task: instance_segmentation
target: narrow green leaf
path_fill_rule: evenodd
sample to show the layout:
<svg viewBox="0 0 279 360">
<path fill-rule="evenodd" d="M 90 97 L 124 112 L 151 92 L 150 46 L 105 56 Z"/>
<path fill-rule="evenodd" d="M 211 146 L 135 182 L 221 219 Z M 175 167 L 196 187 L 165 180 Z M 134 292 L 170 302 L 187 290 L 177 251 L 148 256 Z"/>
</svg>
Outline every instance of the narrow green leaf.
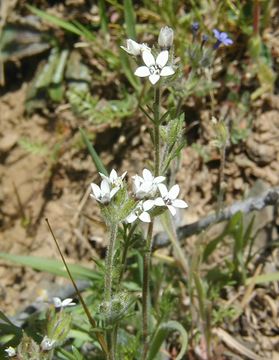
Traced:
<svg viewBox="0 0 279 360">
<path fill-rule="evenodd" d="M 148 354 L 147 360 L 152 360 L 156 359 L 156 355 L 157 355 L 164 341 L 167 337 L 170 332 L 173 331 L 177 331 L 180 333 L 181 337 L 181 349 L 179 353 L 176 358 L 176 360 L 181 360 L 186 351 L 188 343 L 188 336 L 186 331 L 181 324 L 176 321 L 170 321 L 160 324 L 160 325 L 157 330 L 151 341 L 151 342 Z"/>
<path fill-rule="evenodd" d="M 133 6 L 133 1 L 129 0 L 124 0 L 124 15 L 126 27 L 126 30 L 128 38 L 130 38 L 134 40 L 136 40 L 136 17 Z"/>
<path fill-rule="evenodd" d="M 261 284 L 275 281 L 279 281 L 279 272 L 273 272 L 275 273 L 270 273 L 264 274 L 254 277 L 249 278 L 247 279 L 245 284 L 248 285 L 252 283 L 257 284 Z"/>
<path fill-rule="evenodd" d="M 15 326 L 9 319 L 1 310 L 0 313 L 0 319 L 6 323 L 12 326 Z"/>
<path fill-rule="evenodd" d="M 43 271 L 50 273 L 68 278 L 68 275 L 64 266 L 62 262 L 54 259 L 39 257 L 32 256 L 16 255 L 5 253 L 0 253 L 0 258 L 6 260 L 11 261 L 24 266 L 28 266 L 36 270 Z M 101 279 L 101 275 L 95 270 L 84 267 L 80 265 L 74 264 L 68 264 L 68 268 L 69 267 L 72 274 L 75 279 L 92 280 L 97 280 Z"/>
<path fill-rule="evenodd" d="M 208 257 L 212 254 L 218 245 L 223 239 L 224 238 L 223 234 L 222 234 L 208 243 L 205 248 L 203 252 L 203 262 L 207 261 Z"/>
<path fill-rule="evenodd" d="M 207 320 L 206 319 L 205 302 L 205 293 L 204 289 L 203 284 L 200 277 L 197 273 L 193 273 L 193 277 L 194 279 L 197 292 L 198 299 L 199 305 L 200 315 L 203 321 Z"/>
<path fill-rule="evenodd" d="M 30 5 L 26 5 L 29 10 L 36 15 L 40 17 L 44 20 L 65 30 L 75 34 L 79 36 L 84 36 L 82 37 L 88 38 L 87 33 L 84 32 L 81 28 L 70 22 L 59 18 L 44 11 L 40 10 L 35 7 Z"/>
<path fill-rule="evenodd" d="M 89 152 L 96 167 L 98 171 L 107 176 L 108 176 L 108 173 L 102 161 L 98 155 L 92 144 L 89 139 L 85 131 L 81 128 L 79 128 L 83 141 L 87 147 Z"/>
<path fill-rule="evenodd" d="M 108 27 L 109 21 L 107 15 L 105 1 L 103 0 L 98 0 L 98 5 L 100 18 L 101 24 L 101 28 L 104 33 L 108 33 Z"/>
<path fill-rule="evenodd" d="M 135 90 L 136 90 L 138 94 L 141 87 L 140 84 L 140 79 L 135 76 L 134 75 L 130 65 L 129 59 L 127 54 L 121 49 L 118 51 L 120 51 L 119 56 L 120 54 L 120 60 L 122 67 L 122 69 L 126 77 Z"/>
</svg>

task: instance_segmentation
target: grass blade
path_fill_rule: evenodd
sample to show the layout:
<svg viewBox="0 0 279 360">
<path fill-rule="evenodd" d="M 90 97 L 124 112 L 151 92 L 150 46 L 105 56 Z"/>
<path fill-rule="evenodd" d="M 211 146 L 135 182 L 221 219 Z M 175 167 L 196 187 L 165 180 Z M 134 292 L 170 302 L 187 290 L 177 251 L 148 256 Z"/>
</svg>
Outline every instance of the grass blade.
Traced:
<svg viewBox="0 0 279 360">
<path fill-rule="evenodd" d="M 70 22 L 59 18 L 44 11 L 40 10 L 35 7 L 30 5 L 26 5 L 29 10 L 34 14 L 40 17 L 47 22 L 57 26 L 75 34 L 83 37 L 83 33 L 80 29 Z"/>
<path fill-rule="evenodd" d="M 87 135 L 85 131 L 81 128 L 79 128 L 79 130 L 81 134 L 83 140 L 88 149 L 89 152 L 96 167 L 98 171 L 107 176 L 108 176 L 108 173 L 102 161 L 94 148 Z"/>
<path fill-rule="evenodd" d="M 134 40 L 136 40 L 136 18 L 133 6 L 133 2 L 130 0 L 124 0 L 124 15 L 126 27 L 126 31 L 128 38 L 130 38 Z"/>
<path fill-rule="evenodd" d="M 45 258 L 41 257 L 33 256 L 17 255 L 5 253 L 0 253 L 0 258 L 6 260 L 16 263 L 20 265 L 27 266 L 39 271 L 43 271 L 68 278 L 68 276 L 64 266 L 62 262 L 54 259 Z M 69 264 L 68 266 L 72 274 L 75 279 L 88 280 L 98 280 L 102 278 L 100 274 L 94 270 L 75 264 Z"/>
<path fill-rule="evenodd" d="M 158 353 L 162 344 L 168 335 L 171 331 L 177 331 L 180 333 L 181 337 L 181 349 L 179 353 L 176 358 L 176 360 L 181 360 L 186 351 L 188 343 L 188 336 L 186 331 L 182 325 L 176 321 L 169 321 L 161 324 L 160 325 L 157 330 L 151 342 L 148 355 L 147 360 L 152 360 L 156 359 L 156 356 Z"/>
</svg>

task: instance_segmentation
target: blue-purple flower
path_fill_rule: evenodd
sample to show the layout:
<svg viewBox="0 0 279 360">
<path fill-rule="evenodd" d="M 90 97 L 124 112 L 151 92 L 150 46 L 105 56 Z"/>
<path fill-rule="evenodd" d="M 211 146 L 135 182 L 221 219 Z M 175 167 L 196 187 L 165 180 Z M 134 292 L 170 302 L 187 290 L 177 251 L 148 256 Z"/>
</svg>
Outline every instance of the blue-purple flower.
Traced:
<svg viewBox="0 0 279 360">
<path fill-rule="evenodd" d="M 213 31 L 214 35 L 217 40 L 215 44 L 214 45 L 214 49 L 216 49 L 222 44 L 224 44 L 226 46 L 232 45 L 233 43 L 232 38 L 231 40 L 226 32 L 220 32 L 219 30 L 215 29 Z"/>
<path fill-rule="evenodd" d="M 192 31 L 195 33 L 199 30 L 199 23 L 198 22 L 194 22 L 191 26 Z"/>
</svg>

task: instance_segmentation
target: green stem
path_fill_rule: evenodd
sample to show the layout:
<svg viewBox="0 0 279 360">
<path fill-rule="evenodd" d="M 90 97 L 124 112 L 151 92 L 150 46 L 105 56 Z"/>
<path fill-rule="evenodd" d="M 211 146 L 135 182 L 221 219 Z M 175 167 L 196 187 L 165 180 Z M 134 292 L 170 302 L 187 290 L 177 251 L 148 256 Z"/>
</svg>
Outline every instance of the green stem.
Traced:
<svg viewBox="0 0 279 360">
<path fill-rule="evenodd" d="M 151 257 L 152 245 L 153 225 L 153 221 L 149 224 L 146 242 L 146 248 L 144 256 L 143 279 L 142 299 L 142 303 L 143 337 L 143 360 L 146 359 L 148 349 L 149 341 L 149 295 L 150 271 Z"/>
<path fill-rule="evenodd" d="M 108 306 L 108 326 L 111 326 L 111 312 L 112 294 L 112 290 L 113 268 L 113 258 L 118 226 L 116 224 L 112 224 L 110 230 L 110 238 L 106 256 L 106 263 L 105 286 L 105 300 Z M 113 344 L 114 344 L 113 335 L 113 330 L 108 330 L 108 349 L 107 360 L 115 360 L 115 350 Z"/>
<path fill-rule="evenodd" d="M 127 257 L 128 251 L 130 244 L 131 238 L 137 226 L 137 225 L 135 222 L 130 229 L 130 230 L 126 238 L 122 255 L 121 265 L 120 276 L 119 274 L 118 284 L 118 288 L 119 288 L 123 278 L 124 273 L 126 266 Z"/>
<path fill-rule="evenodd" d="M 160 171 L 160 135 L 159 131 L 160 123 L 160 104 L 161 92 L 159 87 L 155 87 L 154 100 L 154 108 L 153 106 L 154 114 L 154 138 L 155 158 L 155 176 L 158 176 Z"/>
<path fill-rule="evenodd" d="M 224 144 L 220 151 L 221 159 L 221 160 L 219 172 L 219 192 L 218 196 L 217 213 L 219 214 L 222 210 L 223 206 L 224 192 L 224 172 L 226 156 L 226 147 Z"/>
</svg>

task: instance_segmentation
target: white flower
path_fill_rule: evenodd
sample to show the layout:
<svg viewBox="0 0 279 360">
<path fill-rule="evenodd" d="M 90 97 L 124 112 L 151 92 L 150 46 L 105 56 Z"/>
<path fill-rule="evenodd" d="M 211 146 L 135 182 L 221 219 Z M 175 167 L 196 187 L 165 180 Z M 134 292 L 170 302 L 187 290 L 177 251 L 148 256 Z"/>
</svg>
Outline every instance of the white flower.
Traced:
<svg viewBox="0 0 279 360">
<path fill-rule="evenodd" d="M 169 76 L 174 74 L 174 69 L 170 66 L 166 66 L 169 57 L 169 53 L 167 50 L 163 50 L 165 51 L 160 52 L 156 59 L 156 61 L 154 57 L 151 53 L 150 51 L 143 51 L 142 54 L 142 58 L 145 65 L 146 66 L 141 66 L 135 70 L 135 75 L 141 77 L 146 77 L 148 76 L 150 81 L 153 85 L 157 83 L 159 80 L 161 76 Z"/>
<path fill-rule="evenodd" d="M 119 187 L 115 187 L 112 189 L 111 190 L 109 182 L 105 179 L 103 179 L 101 183 L 100 187 L 96 184 L 95 183 L 91 183 L 91 186 L 93 194 L 90 194 L 90 196 L 97 200 L 99 202 L 103 204 L 108 204 L 118 191 L 120 189 Z"/>
<path fill-rule="evenodd" d="M 136 56 L 141 55 L 141 54 L 144 50 L 147 51 L 151 51 L 151 50 L 148 46 L 144 44 L 140 44 L 131 39 L 127 39 L 126 42 L 126 47 L 122 46 L 120 46 L 123 50 L 127 52 L 128 54 Z"/>
<path fill-rule="evenodd" d="M 154 201 L 152 200 L 146 200 L 145 202 L 141 201 L 136 207 L 128 216 L 126 219 L 127 224 L 128 223 L 132 223 L 139 219 L 143 222 L 149 223 L 151 222 L 151 218 L 148 212 L 154 205 Z"/>
<path fill-rule="evenodd" d="M 172 46 L 173 42 L 173 37 L 174 33 L 171 27 L 166 26 L 162 28 L 161 27 L 160 33 L 158 39 L 158 43 L 161 49 L 168 50 Z"/>
<path fill-rule="evenodd" d="M 102 178 L 103 179 L 104 179 L 111 185 L 121 188 L 123 187 L 123 181 L 127 173 L 127 171 L 125 171 L 122 175 L 118 177 L 117 172 L 113 169 L 112 169 L 109 176 L 107 176 L 101 173 L 99 173 Z"/>
<path fill-rule="evenodd" d="M 166 186 L 163 184 L 158 184 L 159 192 L 160 190 L 161 197 L 158 198 L 154 200 L 154 204 L 157 206 L 167 206 L 169 210 L 173 216 L 177 213 L 175 208 L 187 208 L 188 204 L 183 200 L 177 199 L 178 195 L 180 191 L 179 185 L 175 185 L 168 191 Z"/>
<path fill-rule="evenodd" d="M 77 304 L 72 301 L 74 299 L 70 298 L 67 298 L 62 301 L 59 297 L 54 297 L 53 299 L 53 303 L 56 309 L 57 308 L 64 308 L 68 306 L 73 306 Z"/>
<path fill-rule="evenodd" d="M 16 356 L 16 352 L 15 348 L 14 348 L 11 346 L 10 346 L 4 350 L 4 351 L 7 353 L 8 357 L 12 357 Z"/>
<path fill-rule="evenodd" d="M 163 182 L 166 178 L 162 176 L 154 177 L 152 174 L 148 169 L 144 169 L 142 174 L 144 175 L 141 177 L 137 175 L 133 176 L 133 190 L 137 199 L 142 199 L 145 197 L 151 197 L 155 195 L 157 191 L 157 187 L 159 183 Z"/>
<path fill-rule="evenodd" d="M 45 335 L 40 345 L 42 350 L 44 351 L 48 351 L 52 350 L 55 344 L 56 340 L 53 340 L 51 339 L 46 336 Z"/>
</svg>

